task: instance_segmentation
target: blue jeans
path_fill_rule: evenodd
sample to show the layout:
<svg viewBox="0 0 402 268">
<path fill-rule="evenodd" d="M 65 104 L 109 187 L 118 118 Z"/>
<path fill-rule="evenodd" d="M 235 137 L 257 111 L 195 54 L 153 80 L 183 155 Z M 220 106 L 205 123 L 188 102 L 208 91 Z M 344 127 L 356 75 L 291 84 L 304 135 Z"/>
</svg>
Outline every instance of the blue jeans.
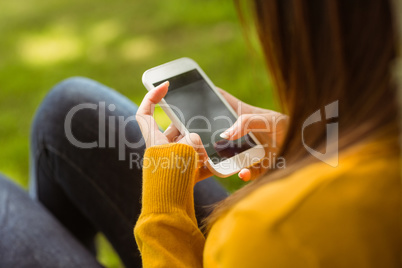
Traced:
<svg viewBox="0 0 402 268">
<path fill-rule="evenodd" d="M 94 236 L 100 231 L 105 235 L 127 267 L 141 267 L 141 259 L 133 234 L 133 228 L 141 211 L 142 159 L 145 148 L 139 127 L 133 118 L 138 107 L 125 97 L 105 86 L 86 78 L 70 78 L 57 85 L 47 96 L 38 110 L 32 127 L 31 140 L 31 164 L 30 199 L 24 192 L 4 178 L 0 179 L 0 267 L 100 267 L 95 258 Z M 197 184 L 194 190 L 195 209 L 199 223 L 210 211 L 208 206 L 225 198 L 228 194 L 212 177 Z"/>
</svg>

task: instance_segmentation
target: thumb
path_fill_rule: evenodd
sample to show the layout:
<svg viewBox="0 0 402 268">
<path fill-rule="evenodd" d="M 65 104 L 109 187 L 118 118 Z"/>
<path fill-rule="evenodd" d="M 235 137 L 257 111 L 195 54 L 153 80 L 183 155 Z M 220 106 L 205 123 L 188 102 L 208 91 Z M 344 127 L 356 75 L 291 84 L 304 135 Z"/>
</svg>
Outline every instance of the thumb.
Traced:
<svg viewBox="0 0 402 268">
<path fill-rule="evenodd" d="M 246 181 L 254 180 L 260 177 L 261 176 L 268 170 L 263 163 L 265 160 L 263 159 L 262 161 L 251 166 L 247 168 L 242 169 L 238 174 L 239 178 L 242 180 L 248 182 Z"/>
<path fill-rule="evenodd" d="M 242 114 L 236 121 L 232 126 L 219 135 L 226 140 L 235 140 L 240 138 L 252 131 L 259 132 L 270 132 L 271 128 L 270 126 L 271 114 Z"/>
</svg>

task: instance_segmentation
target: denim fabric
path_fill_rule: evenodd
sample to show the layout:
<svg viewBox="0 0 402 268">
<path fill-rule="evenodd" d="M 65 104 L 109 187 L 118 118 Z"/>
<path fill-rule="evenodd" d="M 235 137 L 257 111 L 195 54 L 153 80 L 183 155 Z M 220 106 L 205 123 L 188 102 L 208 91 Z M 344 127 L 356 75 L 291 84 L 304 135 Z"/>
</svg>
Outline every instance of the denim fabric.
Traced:
<svg viewBox="0 0 402 268">
<path fill-rule="evenodd" d="M 63 226 L 56 218 L 39 203 L 31 199 L 26 192 L 4 177 L 0 175 L 0 267 L 36 268 L 43 267 L 48 268 L 69 267 L 101 267 L 94 256 L 72 235 Z"/>
<path fill-rule="evenodd" d="M 39 202 L 46 208 L 48 213 L 34 201 L 29 202 L 28 198 L 19 190 L 10 190 L 7 195 L 15 195 L 13 202 L 24 202 L 32 205 L 21 205 L 21 211 L 6 214 L 7 206 L 0 202 L 0 223 L 6 218 L 11 218 L 15 223 L 15 232 L 10 225 L 9 233 L 18 233 L 18 243 L 32 246 L 32 250 L 21 251 L 13 242 L 4 241 L 3 230 L 0 229 L 1 244 L 10 245 L 5 249 L 1 248 L 0 256 L 10 251 L 13 256 L 18 256 L 22 260 L 36 260 L 36 256 L 41 256 L 38 261 L 44 261 L 38 266 L 35 262 L 25 267 L 92 267 L 75 265 L 74 261 L 96 263 L 93 256 L 87 252 L 95 254 L 94 237 L 97 232 L 102 232 L 113 246 L 127 267 L 141 267 L 141 260 L 133 234 L 133 228 L 141 210 L 142 165 L 141 161 L 145 148 L 140 129 L 134 118 L 138 107 L 122 95 L 103 85 L 86 78 L 70 78 L 57 85 L 47 96 L 38 110 L 33 123 L 31 137 L 31 172 L 30 191 L 31 197 Z M 209 213 L 208 206 L 227 197 L 227 193 L 212 177 L 197 184 L 194 190 L 195 209 L 199 222 Z M 34 216 L 37 210 L 40 229 L 30 225 L 22 226 L 27 223 L 25 208 L 30 210 L 28 214 Z M 72 114 L 70 132 L 66 134 L 66 116 Z M 50 242 L 47 240 L 52 240 L 52 251 L 46 250 Z M 33 234 L 38 235 L 34 242 L 28 237 Z M 73 249 L 83 253 L 70 255 Z M 51 236 L 47 231 L 50 224 Z M 62 225 L 55 223 L 55 217 Z M 34 205 L 36 209 L 28 209 Z M 82 143 L 77 147 L 77 141 Z M 43 218 L 40 214 L 48 215 Z"/>
</svg>

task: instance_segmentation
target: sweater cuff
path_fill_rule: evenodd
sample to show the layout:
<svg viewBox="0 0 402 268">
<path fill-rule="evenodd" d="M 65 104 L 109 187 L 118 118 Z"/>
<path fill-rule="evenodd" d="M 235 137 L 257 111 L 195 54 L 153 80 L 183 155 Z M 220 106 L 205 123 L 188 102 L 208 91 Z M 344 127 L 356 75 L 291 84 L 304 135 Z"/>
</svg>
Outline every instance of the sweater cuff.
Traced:
<svg viewBox="0 0 402 268">
<path fill-rule="evenodd" d="M 148 148 L 145 152 L 143 166 L 143 178 L 142 213 L 160 213 L 175 212 L 181 210 L 185 210 L 189 199 L 193 198 L 194 177 L 196 172 L 198 156 L 194 148 L 188 145 L 171 143 L 163 145 L 155 146 Z"/>
</svg>

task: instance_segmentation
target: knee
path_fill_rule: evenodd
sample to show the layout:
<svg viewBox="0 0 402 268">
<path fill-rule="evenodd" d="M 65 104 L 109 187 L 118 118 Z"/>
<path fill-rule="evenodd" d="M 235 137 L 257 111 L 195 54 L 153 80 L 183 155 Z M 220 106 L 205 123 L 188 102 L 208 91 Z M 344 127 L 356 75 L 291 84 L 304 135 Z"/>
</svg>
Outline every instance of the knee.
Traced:
<svg viewBox="0 0 402 268">
<path fill-rule="evenodd" d="M 50 132 L 54 135 L 58 135 L 62 134 L 65 119 L 69 112 L 80 104 L 87 103 L 98 104 L 102 96 L 101 92 L 105 92 L 109 90 L 108 88 L 93 80 L 82 77 L 71 77 L 57 84 L 47 95 L 37 110 L 33 122 L 31 132 L 32 137 L 43 136 Z M 86 114 L 91 113 L 94 117 L 97 113 L 97 111 L 88 110 Z"/>
<path fill-rule="evenodd" d="M 6 199 L 8 197 L 12 196 L 25 194 L 25 192 L 19 187 L 11 181 L 11 180 L 0 173 L 0 203 L 3 204 L 7 204 Z M 1 217 L 1 213 L 0 211 L 0 215 Z M 0 210 L 1 212 L 1 207 Z"/>
<path fill-rule="evenodd" d="M 78 135 L 82 135 L 84 139 L 93 139 L 93 135 L 97 135 L 100 122 L 106 127 L 110 118 L 130 118 L 136 114 L 137 106 L 124 96 L 108 87 L 88 78 L 78 77 L 74 77 L 65 80 L 56 85 L 45 98 L 36 113 L 31 130 L 31 142 L 36 143 L 49 137 L 61 142 L 66 134 L 66 122 L 70 127 L 67 128 Z M 138 133 L 139 128 L 135 121 L 124 126 L 128 133 Z"/>
<path fill-rule="evenodd" d="M 100 91 L 105 91 L 105 86 L 95 81 L 88 78 L 82 77 L 72 77 L 64 80 L 57 84 L 53 88 L 46 97 L 43 103 L 49 102 L 54 103 L 60 104 L 60 102 L 68 104 L 71 102 L 76 105 L 78 103 L 84 101 L 95 101 L 96 96 L 99 96 Z"/>
</svg>

